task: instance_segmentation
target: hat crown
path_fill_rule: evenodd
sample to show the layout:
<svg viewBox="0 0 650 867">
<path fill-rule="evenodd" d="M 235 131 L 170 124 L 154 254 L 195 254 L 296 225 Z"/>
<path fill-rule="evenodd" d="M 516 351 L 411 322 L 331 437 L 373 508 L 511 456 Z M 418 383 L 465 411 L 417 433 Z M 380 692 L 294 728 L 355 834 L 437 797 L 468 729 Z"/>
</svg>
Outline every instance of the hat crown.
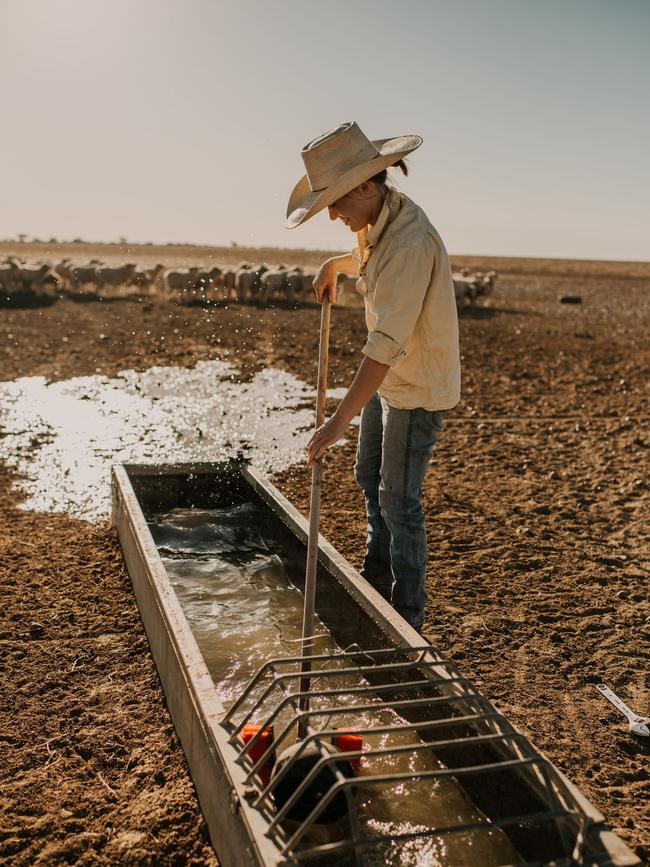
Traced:
<svg viewBox="0 0 650 867">
<path fill-rule="evenodd" d="M 326 133 L 317 137 L 302 148 L 301 155 L 304 163 L 307 178 L 312 192 L 322 190 L 334 183 L 344 173 L 379 156 L 379 150 L 366 136 L 355 122 L 347 122 Z"/>
</svg>

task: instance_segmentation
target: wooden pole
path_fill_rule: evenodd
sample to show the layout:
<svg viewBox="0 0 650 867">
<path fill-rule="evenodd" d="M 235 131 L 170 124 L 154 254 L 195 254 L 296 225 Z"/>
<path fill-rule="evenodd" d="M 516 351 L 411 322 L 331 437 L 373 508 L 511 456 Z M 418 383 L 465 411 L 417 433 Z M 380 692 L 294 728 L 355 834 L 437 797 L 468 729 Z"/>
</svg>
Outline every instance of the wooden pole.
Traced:
<svg viewBox="0 0 650 867">
<path fill-rule="evenodd" d="M 319 516 L 321 486 L 321 458 L 313 461 L 310 507 L 308 543 L 304 597 L 302 637 L 302 654 L 300 689 L 301 693 L 308 693 L 310 686 L 310 679 L 312 647 L 318 555 Z M 331 304 L 327 294 L 322 303 L 320 332 L 316 416 L 316 429 L 324 423 L 329 349 L 329 340 Z M 302 711 L 309 710 L 309 698 L 306 694 L 300 701 L 299 706 Z M 306 735 L 306 723 L 300 722 L 298 735 L 302 740 Z"/>
</svg>

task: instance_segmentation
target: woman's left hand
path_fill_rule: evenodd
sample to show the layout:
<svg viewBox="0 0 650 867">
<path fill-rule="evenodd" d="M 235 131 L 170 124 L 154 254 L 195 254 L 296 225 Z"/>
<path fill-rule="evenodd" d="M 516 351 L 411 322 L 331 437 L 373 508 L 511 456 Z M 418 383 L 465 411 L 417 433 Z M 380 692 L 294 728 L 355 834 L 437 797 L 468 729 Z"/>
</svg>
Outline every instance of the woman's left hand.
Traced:
<svg viewBox="0 0 650 867">
<path fill-rule="evenodd" d="M 343 436 L 348 424 L 335 415 L 315 430 L 308 444 L 307 449 L 308 453 L 307 460 L 307 465 L 311 465 L 313 461 L 319 459 L 323 454 L 327 448 L 336 442 Z"/>
</svg>

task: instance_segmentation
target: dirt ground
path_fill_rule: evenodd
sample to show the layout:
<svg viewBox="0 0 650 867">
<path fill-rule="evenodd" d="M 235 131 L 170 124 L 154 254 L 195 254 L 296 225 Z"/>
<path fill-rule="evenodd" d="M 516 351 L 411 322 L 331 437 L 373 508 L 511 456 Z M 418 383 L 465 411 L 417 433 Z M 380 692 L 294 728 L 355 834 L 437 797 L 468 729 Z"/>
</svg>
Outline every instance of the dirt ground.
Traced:
<svg viewBox="0 0 650 867">
<path fill-rule="evenodd" d="M 610 826 L 644 859 L 650 857 L 649 744 L 628 734 L 623 718 L 596 692 L 595 683 L 606 682 L 634 709 L 650 714 L 648 509 L 650 264 L 457 257 L 455 263 L 495 267 L 501 276 L 487 306 L 462 313 L 463 396 L 436 448 L 424 495 L 430 551 L 426 637 L 446 654 L 542 749 L 604 814 Z M 3 701 L 0 707 L 0 864 L 216 865 L 183 755 L 174 732 L 113 529 L 62 516 L 19 510 L 13 471 L 0 466 L 3 532 L 0 538 L 0 651 Z M 218 358 L 236 362 L 245 378 L 268 364 L 315 382 L 319 309 L 259 309 L 237 305 L 183 308 L 155 298 L 107 301 L 76 303 L 66 298 L 36 309 L 0 309 L 0 381 L 39 374 L 51 379 Z M 323 470 L 322 531 L 355 566 L 361 566 L 365 533 L 363 503 L 352 476 L 356 431 L 353 426 L 345 444 L 329 452 Z M 333 309 L 330 384 L 350 383 L 366 333 L 361 310 Z M 316 256 L 307 252 L 128 248 L 141 264 L 256 259 L 313 264 Z M 304 513 L 308 509 L 309 478 L 304 466 L 295 466 L 275 479 L 279 487 Z M 126 259 L 125 250 L 100 248 L 105 259 Z M 580 294 L 582 304 L 559 304 L 563 293 Z M 37 249 L 34 256 L 66 252 Z"/>
</svg>

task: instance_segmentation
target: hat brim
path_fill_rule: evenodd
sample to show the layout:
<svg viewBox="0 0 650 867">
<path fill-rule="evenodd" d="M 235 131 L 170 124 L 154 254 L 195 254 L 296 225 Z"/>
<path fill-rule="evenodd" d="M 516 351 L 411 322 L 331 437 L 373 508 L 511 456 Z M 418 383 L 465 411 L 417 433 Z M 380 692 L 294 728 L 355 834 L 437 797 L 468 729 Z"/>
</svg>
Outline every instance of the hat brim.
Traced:
<svg viewBox="0 0 650 867">
<path fill-rule="evenodd" d="M 312 191 L 307 176 L 303 176 L 294 187 L 287 207 L 286 228 L 295 228 L 362 183 L 409 154 L 422 144 L 423 138 L 417 135 L 407 135 L 386 139 L 373 141 L 379 152 L 375 158 L 354 168 L 340 176 L 336 182 L 322 190 Z"/>
</svg>

